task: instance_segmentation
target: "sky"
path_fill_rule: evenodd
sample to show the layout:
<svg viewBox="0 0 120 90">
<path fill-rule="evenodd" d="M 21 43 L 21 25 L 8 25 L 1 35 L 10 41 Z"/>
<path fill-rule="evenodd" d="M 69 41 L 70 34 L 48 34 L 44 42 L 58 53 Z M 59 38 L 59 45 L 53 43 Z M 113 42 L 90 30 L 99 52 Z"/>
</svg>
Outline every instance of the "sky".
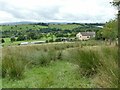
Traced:
<svg viewBox="0 0 120 90">
<path fill-rule="evenodd" d="M 115 18 L 116 16 L 116 11 L 117 11 L 110 3 L 111 0 L 0 0 L 0 23 L 13 22 L 27 21 L 42 22 L 70 22 L 87 23 L 103 23 Z"/>
</svg>

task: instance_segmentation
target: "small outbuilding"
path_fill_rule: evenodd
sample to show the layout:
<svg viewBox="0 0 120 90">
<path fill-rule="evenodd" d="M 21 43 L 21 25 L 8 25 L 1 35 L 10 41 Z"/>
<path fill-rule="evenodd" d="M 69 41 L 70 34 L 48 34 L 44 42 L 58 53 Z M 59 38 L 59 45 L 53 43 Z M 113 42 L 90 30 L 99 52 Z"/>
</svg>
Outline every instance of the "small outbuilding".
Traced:
<svg viewBox="0 0 120 90">
<path fill-rule="evenodd" d="M 30 43 L 28 42 L 21 42 L 20 45 L 28 45 Z"/>
<path fill-rule="evenodd" d="M 46 42 L 44 41 L 33 41 L 35 42 L 31 42 L 31 44 L 41 44 Z"/>
</svg>

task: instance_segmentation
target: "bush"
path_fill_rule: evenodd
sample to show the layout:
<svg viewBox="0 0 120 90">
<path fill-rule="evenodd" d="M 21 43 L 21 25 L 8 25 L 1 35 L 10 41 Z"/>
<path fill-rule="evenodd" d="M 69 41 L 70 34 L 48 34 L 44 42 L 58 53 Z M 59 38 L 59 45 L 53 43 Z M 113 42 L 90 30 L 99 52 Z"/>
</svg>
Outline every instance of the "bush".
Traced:
<svg viewBox="0 0 120 90">
<path fill-rule="evenodd" d="M 62 41 L 61 38 L 57 38 L 56 40 L 55 38 L 55 42 L 61 42 Z"/>
<path fill-rule="evenodd" d="M 54 40 L 52 39 L 50 39 L 49 42 L 54 42 Z"/>
<path fill-rule="evenodd" d="M 16 41 L 15 37 L 12 37 L 10 38 L 11 42 Z"/>
<path fill-rule="evenodd" d="M 19 35 L 21 36 L 18 36 L 17 41 L 22 41 L 26 39 L 27 38 L 23 35 Z"/>
<path fill-rule="evenodd" d="M 2 37 L 1 42 L 1 43 L 5 43 L 5 41 Z"/>
</svg>

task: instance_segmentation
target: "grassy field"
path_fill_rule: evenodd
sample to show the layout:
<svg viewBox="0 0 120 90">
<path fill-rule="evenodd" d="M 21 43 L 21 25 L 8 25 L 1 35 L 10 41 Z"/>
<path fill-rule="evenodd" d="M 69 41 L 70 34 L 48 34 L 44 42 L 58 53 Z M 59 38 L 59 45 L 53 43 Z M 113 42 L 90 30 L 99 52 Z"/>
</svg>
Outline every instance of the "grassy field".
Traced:
<svg viewBox="0 0 120 90">
<path fill-rule="evenodd" d="M 18 41 L 11 42 L 10 38 L 3 38 L 5 41 L 6 42 L 2 44 L 5 46 L 11 46 L 20 44 L 22 42 L 27 42 L 40 41 L 44 41 L 52 39 L 55 40 L 57 38 L 54 36 L 52 37 L 47 37 L 49 38 L 44 37 L 40 39 L 34 40 L 30 40 Z"/>
<path fill-rule="evenodd" d="M 0 26 L 1 27 L 0 30 L 4 31 L 11 30 L 11 31 L 18 30 L 18 31 L 23 30 L 21 31 L 27 30 L 31 30 L 29 29 L 34 30 L 40 30 L 42 28 L 55 28 L 63 30 L 68 29 L 66 30 L 71 30 L 75 28 L 79 27 L 82 25 L 70 24 L 50 24 L 47 26 L 37 25 L 26 24 L 22 25 L 6 25 Z"/>
<path fill-rule="evenodd" d="M 102 47 L 101 43 L 99 43 L 94 41 L 86 42 L 69 43 L 49 44 L 39 45 L 25 46 L 21 46 L 17 47 L 17 46 L 10 47 L 6 47 L 2 48 L 3 53 L 2 54 L 2 87 L 5 88 L 48 88 L 46 87 L 53 88 L 112 88 L 117 88 L 118 76 L 117 58 L 118 58 L 117 50 L 117 46 L 109 46 L 103 45 Z"/>
<path fill-rule="evenodd" d="M 56 24 L 58 25 L 54 24 L 51 24 L 47 27 L 51 28 L 55 28 L 63 30 L 71 30 L 75 28 L 80 27 L 82 25 L 70 24 Z"/>
<path fill-rule="evenodd" d="M 25 25 L 9 25 L 1 26 L 3 31 L 12 30 L 10 31 L 19 30 L 27 30 L 31 29 L 34 30 L 38 30 L 42 28 L 49 28 L 47 26 L 37 25 L 23 24 Z"/>
</svg>

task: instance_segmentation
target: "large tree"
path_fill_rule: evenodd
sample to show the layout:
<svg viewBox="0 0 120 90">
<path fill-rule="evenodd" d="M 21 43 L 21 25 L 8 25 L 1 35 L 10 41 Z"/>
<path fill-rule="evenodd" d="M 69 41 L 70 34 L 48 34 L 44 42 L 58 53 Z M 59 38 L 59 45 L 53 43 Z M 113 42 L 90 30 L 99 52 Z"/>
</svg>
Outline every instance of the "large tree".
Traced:
<svg viewBox="0 0 120 90">
<path fill-rule="evenodd" d="M 118 31 L 117 26 L 118 28 L 117 24 L 117 20 L 113 20 L 109 21 L 108 23 L 106 23 L 104 27 L 101 31 L 102 37 L 106 39 L 108 41 L 110 41 L 110 45 L 112 41 L 116 39 L 118 35 Z"/>
</svg>

